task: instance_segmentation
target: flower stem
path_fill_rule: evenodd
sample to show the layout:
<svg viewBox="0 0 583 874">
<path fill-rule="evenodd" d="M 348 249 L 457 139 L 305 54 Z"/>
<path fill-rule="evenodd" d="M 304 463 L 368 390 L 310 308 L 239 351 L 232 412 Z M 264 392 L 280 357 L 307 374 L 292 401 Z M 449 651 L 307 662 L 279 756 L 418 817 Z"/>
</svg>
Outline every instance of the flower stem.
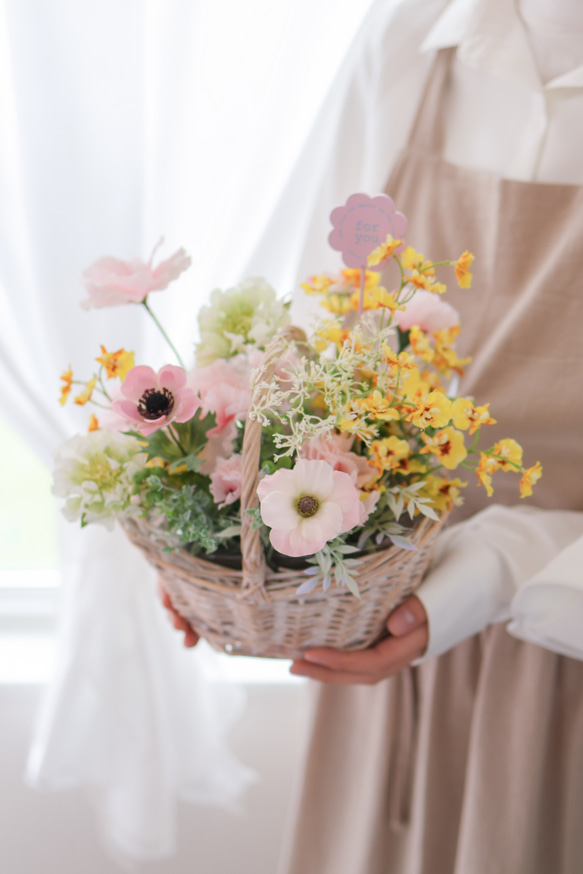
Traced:
<svg viewBox="0 0 583 874">
<path fill-rule="evenodd" d="M 158 319 L 150 308 L 147 302 L 147 297 L 141 302 L 149 314 L 174 353 L 181 367 L 185 370 L 185 366 L 178 352 Z"/>
<path fill-rule="evenodd" d="M 172 439 L 180 450 L 185 457 L 187 453 L 181 444 L 177 434 L 174 428 L 169 423 L 168 428 L 168 432 Z"/>
</svg>

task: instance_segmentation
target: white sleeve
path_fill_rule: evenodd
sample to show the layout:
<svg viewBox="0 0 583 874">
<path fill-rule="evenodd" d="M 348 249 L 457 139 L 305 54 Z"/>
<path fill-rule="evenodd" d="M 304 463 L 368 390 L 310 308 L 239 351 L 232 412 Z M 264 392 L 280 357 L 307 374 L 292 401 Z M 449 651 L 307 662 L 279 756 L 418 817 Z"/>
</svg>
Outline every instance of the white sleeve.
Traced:
<svg viewBox="0 0 583 874">
<path fill-rule="evenodd" d="M 568 656 L 583 659 L 583 512 L 551 511 L 494 505 L 470 519 L 447 530 L 440 541 L 430 573 L 417 592 L 427 612 L 429 621 L 429 644 L 423 660 L 439 655 L 492 623 L 508 621 L 508 631 L 515 636 Z"/>
</svg>

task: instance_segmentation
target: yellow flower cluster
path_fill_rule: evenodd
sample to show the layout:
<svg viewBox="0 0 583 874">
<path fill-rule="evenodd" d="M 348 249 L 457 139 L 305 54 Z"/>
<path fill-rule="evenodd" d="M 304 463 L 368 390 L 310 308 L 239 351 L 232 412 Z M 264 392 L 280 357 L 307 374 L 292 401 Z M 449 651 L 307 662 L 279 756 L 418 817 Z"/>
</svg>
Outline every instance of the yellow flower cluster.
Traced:
<svg viewBox="0 0 583 874">
<path fill-rule="evenodd" d="M 520 496 L 528 496 L 543 472 L 539 463 L 526 470 L 522 465 L 522 448 L 512 439 L 501 440 L 485 452 L 476 449 L 481 427 L 496 424 L 488 403 L 477 404 L 472 397 L 448 397 L 447 385 L 453 374 L 463 377 L 465 367 L 472 359 L 458 356 L 455 346 L 460 326 L 430 330 L 417 324 L 398 333 L 399 346 L 392 348 L 388 341 L 396 316 L 420 289 L 440 295 L 446 292 L 446 286 L 437 276 L 437 267 L 452 266 L 460 288 L 471 287 L 473 255 L 466 250 L 457 260 L 436 262 L 391 235 L 368 256 L 368 268 L 375 267 L 379 270 L 344 270 L 335 276 L 313 276 L 303 287 L 307 293 L 323 295 L 323 305 L 335 318 L 320 326 L 314 344 L 318 353 L 335 346 L 337 374 L 342 374 L 345 381 L 342 390 L 318 392 L 318 397 L 334 420 L 337 431 L 354 435 L 373 472 L 375 489 L 398 488 L 400 483 L 418 483 L 424 496 L 436 510 L 448 509 L 461 503 L 461 492 L 468 482 L 442 476 L 439 471 L 450 472 L 460 467 L 477 471 L 478 482 L 492 495 L 492 474 L 498 470 L 521 472 Z M 378 343 L 359 328 L 359 315 L 382 310 L 384 315 L 375 322 L 383 333 Z M 391 258 L 397 263 L 401 278 L 400 287 L 390 292 L 383 286 L 381 269 Z"/>
</svg>

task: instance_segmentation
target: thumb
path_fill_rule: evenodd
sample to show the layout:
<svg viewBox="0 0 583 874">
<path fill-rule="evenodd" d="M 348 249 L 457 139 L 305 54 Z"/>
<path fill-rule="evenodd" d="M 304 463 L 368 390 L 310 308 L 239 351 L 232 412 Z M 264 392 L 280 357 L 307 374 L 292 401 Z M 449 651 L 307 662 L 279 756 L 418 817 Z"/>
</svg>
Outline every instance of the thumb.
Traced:
<svg viewBox="0 0 583 874">
<path fill-rule="evenodd" d="M 427 623 L 427 615 L 424 606 L 417 596 L 413 595 L 409 597 L 391 613 L 387 622 L 387 628 L 391 635 L 398 637 L 403 636 L 409 633 Z"/>
</svg>

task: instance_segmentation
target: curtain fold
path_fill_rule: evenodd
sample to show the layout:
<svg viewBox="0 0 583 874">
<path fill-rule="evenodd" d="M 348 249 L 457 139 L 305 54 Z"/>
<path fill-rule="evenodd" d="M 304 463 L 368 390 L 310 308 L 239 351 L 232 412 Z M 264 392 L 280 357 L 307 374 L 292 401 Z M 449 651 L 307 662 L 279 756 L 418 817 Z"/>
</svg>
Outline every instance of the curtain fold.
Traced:
<svg viewBox="0 0 583 874">
<path fill-rule="evenodd" d="M 71 365 L 76 379 L 88 378 L 101 343 L 109 350 L 134 349 L 137 362 L 157 367 L 175 361 L 141 307 L 130 306 L 87 312 L 80 308 L 82 270 L 101 255 L 147 258 L 162 232 L 167 236 L 160 258 L 184 245 L 195 266 L 165 292 L 153 294 L 150 303 L 189 361 L 196 334 L 196 312 L 215 285 L 235 283 L 266 222 L 369 0 L 249 0 L 244 4 L 230 0 L 49 0 L 0 0 L 0 400 L 2 415 L 47 464 L 60 441 L 87 427 L 87 408 L 58 406 L 58 375 Z M 254 776 L 230 754 L 225 735 L 241 708 L 241 690 L 212 680 L 214 655 L 203 647 L 184 653 L 154 596 L 152 570 L 120 533 L 68 527 L 61 540 L 65 584 L 57 672 L 44 701 L 26 775 L 33 785 L 55 788 L 81 783 L 95 790 L 108 839 L 124 854 L 140 859 L 171 853 L 174 839 L 173 810 L 176 797 L 231 808 Z"/>
</svg>

